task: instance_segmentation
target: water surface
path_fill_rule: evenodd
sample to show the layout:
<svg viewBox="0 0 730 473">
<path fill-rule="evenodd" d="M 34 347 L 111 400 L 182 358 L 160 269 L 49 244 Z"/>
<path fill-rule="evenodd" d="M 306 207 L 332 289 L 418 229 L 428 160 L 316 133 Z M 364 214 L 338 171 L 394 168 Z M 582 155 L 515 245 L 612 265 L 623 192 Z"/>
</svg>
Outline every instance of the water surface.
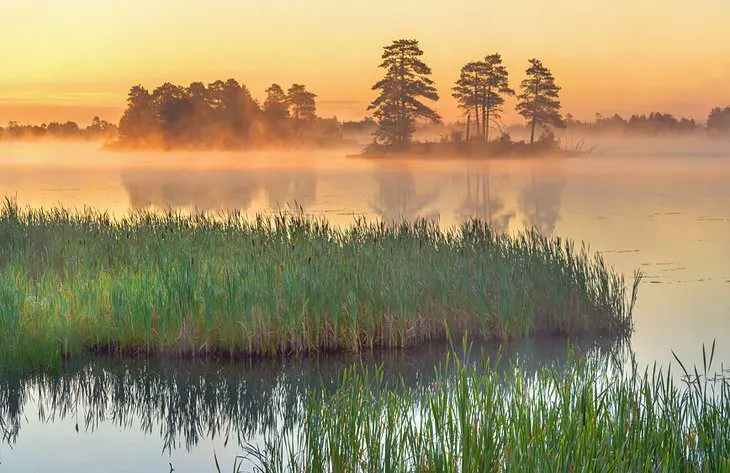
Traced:
<svg viewBox="0 0 730 473">
<path fill-rule="evenodd" d="M 0 195 L 15 197 L 21 205 L 40 206 L 93 207 L 118 216 L 141 209 L 192 211 L 239 210 L 248 213 L 296 207 L 346 226 L 357 216 L 389 220 L 420 217 L 437 218 L 445 229 L 475 216 L 489 221 L 499 230 L 513 232 L 534 224 L 544 232 L 585 242 L 628 277 L 637 267 L 646 274 L 635 313 L 636 327 L 630 346 L 641 365 L 672 362 L 672 350 L 689 363 L 701 362 L 701 345 L 717 340 L 716 362 L 730 365 L 730 152 L 695 153 L 635 152 L 620 147 L 618 153 L 567 159 L 505 160 L 487 162 L 415 160 L 397 161 L 350 159 L 345 156 L 357 150 L 236 153 L 103 153 L 96 144 L 44 144 L 0 144 Z M 244 438 L 250 440 L 281 420 L 281 407 L 298 402 L 314 381 L 335 379 L 344 362 L 340 361 L 247 363 L 235 365 L 162 363 L 154 364 L 96 362 L 69 366 L 55 378 L 3 379 L 0 433 L 6 440 L 0 447 L 0 471 L 169 471 L 168 461 L 179 471 L 210 471 L 214 449 L 228 469 Z M 406 373 L 426 383 L 444 349 L 425 353 L 388 355 L 384 369 L 392 374 Z M 551 342 L 546 347 L 535 343 L 514 346 L 509 353 L 547 362 L 564 358 L 564 343 Z M 49 385 L 102 386 L 103 410 L 85 393 L 44 389 Z M 148 404 L 136 405 L 145 382 L 160 395 Z M 63 403 L 48 401 L 51 393 L 63 393 Z M 114 385 L 125 402 L 112 402 Z"/>
</svg>

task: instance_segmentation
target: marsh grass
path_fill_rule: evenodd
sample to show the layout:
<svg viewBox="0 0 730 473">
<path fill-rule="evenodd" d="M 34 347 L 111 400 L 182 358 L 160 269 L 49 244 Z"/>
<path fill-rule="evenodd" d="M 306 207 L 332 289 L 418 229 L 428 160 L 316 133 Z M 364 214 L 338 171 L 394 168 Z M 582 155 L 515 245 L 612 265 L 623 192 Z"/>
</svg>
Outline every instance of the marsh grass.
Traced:
<svg viewBox="0 0 730 473">
<path fill-rule="evenodd" d="M 266 441 L 246 448 L 246 466 L 260 473 L 306 472 L 467 472 L 556 471 L 709 472 L 730 471 L 730 381 L 721 370 L 720 375 L 712 373 L 712 354 L 703 351 L 703 369 L 684 370 L 680 378 L 655 366 L 641 372 L 636 364 L 607 366 L 604 358 L 573 358 L 565 371 L 547 367 L 529 375 L 518 363 L 508 372 L 496 369 L 494 361 L 484 357 L 474 365 L 454 357 L 438 370 L 433 386 L 422 390 L 382 389 L 382 371 L 353 366 L 338 388 L 309 395 L 301 424 L 267 437 Z"/>
<path fill-rule="evenodd" d="M 476 337 L 501 340 L 542 335 L 627 334 L 633 329 L 631 315 L 641 274 L 636 273 L 630 293 L 623 278 L 606 265 L 600 255 L 592 255 L 569 240 L 549 238 L 532 229 L 515 236 L 496 234 L 484 223 L 476 220 L 444 232 L 434 222 L 420 221 L 388 225 L 356 219 L 350 228 L 332 228 L 327 221 L 292 213 L 260 214 L 250 219 L 238 213 L 219 214 L 139 213 L 117 220 L 89 209 L 83 211 L 22 209 L 8 199 L 0 213 L 0 366 L 48 366 L 60 360 L 92 351 L 115 354 L 184 356 L 213 355 L 226 357 L 292 355 L 326 351 L 359 351 L 376 347 L 404 347 L 445 337 L 444 322 L 449 324 L 455 336 L 467 330 Z"/>
</svg>

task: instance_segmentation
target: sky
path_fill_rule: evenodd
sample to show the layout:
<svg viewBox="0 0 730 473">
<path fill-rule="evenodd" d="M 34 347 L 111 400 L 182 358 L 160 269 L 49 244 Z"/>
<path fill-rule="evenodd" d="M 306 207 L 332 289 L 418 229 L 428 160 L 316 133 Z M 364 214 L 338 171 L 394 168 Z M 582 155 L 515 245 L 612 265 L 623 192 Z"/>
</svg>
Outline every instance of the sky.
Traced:
<svg viewBox="0 0 730 473">
<path fill-rule="evenodd" d="M 730 105 L 730 42 L 725 33 L 730 4 L 727 0 L 448 0 L 369 0 L 361 3 L 338 0 L 52 0 L 2 0 L 0 8 L 0 125 L 12 119 L 23 123 L 73 119 L 84 125 L 95 115 L 114 121 L 119 119 L 129 87 L 139 83 L 151 89 L 165 81 L 185 84 L 235 78 L 246 85 L 261 100 L 269 83 L 303 83 L 318 95 L 320 115 L 351 119 L 361 119 L 374 95 L 371 87 L 383 73 L 378 67 L 383 46 L 398 38 L 418 38 L 442 98 L 434 107 L 448 120 L 456 119 L 458 112 L 450 90 L 463 64 L 495 52 L 501 53 L 510 73 L 512 88 L 517 88 L 530 58 L 539 58 L 553 73 L 561 91 L 563 110 L 585 120 L 597 113 L 626 115 L 662 111 L 704 120 L 712 107 Z M 509 124 L 520 119 L 511 111 L 504 118 Z"/>
</svg>

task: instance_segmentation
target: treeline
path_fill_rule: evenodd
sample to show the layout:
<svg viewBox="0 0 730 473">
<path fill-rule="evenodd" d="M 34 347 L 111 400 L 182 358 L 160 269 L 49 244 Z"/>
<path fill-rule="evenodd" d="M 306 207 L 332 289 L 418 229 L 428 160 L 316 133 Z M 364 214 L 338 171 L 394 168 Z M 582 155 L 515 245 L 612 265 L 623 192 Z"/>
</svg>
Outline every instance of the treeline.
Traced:
<svg viewBox="0 0 730 473">
<path fill-rule="evenodd" d="M 254 98 L 248 88 L 232 78 L 225 81 L 218 80 L 207 85 L 196 81 L 186 87 L 165 82 L 151 92 L 140 85 L 133 86 L 128 94 L 127 105 L 119 125 L 119 139 L 115 146 L 123 148 L 185 148 L 198 149 L 221 148 L 227 149 L 269 144 L 313 142 L 319 144 L 325 141 L 341 138 L 340 123 L 334 118 L 327 119 L 318 117 L 316 111 L 316 95 L 300 84 L 293 84 L 285 91 L 279 84 L 273 84 L 265 90 L 266 96 L 262 104 Z"/>
<path fill-rule="evenodd" d="M 680 134 L 704 131 L 721 134 L 730 132 L 730 107 L 718 108 L 713 109 L 709 114 L 706 125 L 698 124 L 694 119 L 682 117 L 678 118 L 668 113 L 655 112 L 640 115 L 636 114 L 627 119 L 617 114 L 607 117 L 597 113 L 594 121 L 582 121 L 574 119 L 570 114 L 566 115 L 565 123 L 568 128 L 587 132 L 604 133 L 666 134 Z"/>
<path fill-rule="evenodd" d="M 6 127 L 0 127 L 0 140 L 6 141 L 19 140 L 51 139 L 58 140 L 109 140 L 116 139 L 118 130 L 117 125 L 101 119 L 98 116 L 93 118 L 92 123 L 86 127 L 82 127 L 73 121 L 68 121 L 64 123 L 55 122 L 45 123 L 39 125 L 19 124 L 14 121 L 10 121 Z"/>
</svg>

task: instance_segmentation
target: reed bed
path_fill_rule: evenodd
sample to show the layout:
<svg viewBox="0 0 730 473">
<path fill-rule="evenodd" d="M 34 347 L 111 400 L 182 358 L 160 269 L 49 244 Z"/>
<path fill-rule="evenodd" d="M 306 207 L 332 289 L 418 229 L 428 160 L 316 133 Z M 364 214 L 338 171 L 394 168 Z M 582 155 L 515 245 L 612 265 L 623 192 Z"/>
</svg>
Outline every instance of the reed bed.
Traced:
<svg viewBox="0 0 730 473">
<path fill-rule="evenodd" d="M 405 347 L 431 340 L 445 340 L 444 322 L 448 323 L 455 336 L 467 330 L 476 337 L 503 340 L 540 335 L 627 334 L 632 330 L 632 311 L 641 274 L 636 274 L 631 288 L 599 257 L 567 240 L 546 237 L 533 229 L 513 236 L 494 233 L 485 222 L 475 221 L 442 232 L 436 223 L 422 220 L 389 225 L 356 219 L 350 228 L 332 228 L 327 221 L 294 213 L 262 214 L 249 218 L 237 213 L 220 214 L 138 213 L 116 220 L 89 209 L 79 213 L 60 208 L 48 210 L 22 209 L 8 199 L 0 212 L 0 365 L 25 366 L 53 365 L 61 359 L 93 351 L 138 355 L 165 355 L 269 356 L 345 350 L 355 352 L 376 347 Z"/>
<path fill-rule="evenodd" d="M 508 472 L 512 471 L 669 472 L 730 472 L 730 381 L 723 372 L 711 372 L 712 356 L 703 351 L 705 363 L 701 370 L 683 371 L 681 379 L 656 367 L 640 372 L 635 363 L 610 369 L 600 359 L 576 358 L 565 372 L 546 367 L 530 376 L 517 364 L 511 372 L 498 371 L 487 357 L 477 364 L 462 363 L 454 356 L 455 376 L 448 375 L 454 370 L 441 368 L 432 387 L 420 391 L 394 390 L 383 387 L 382 371 L 353 366 L 337 389 L 309 395 L 301 426 L 290 426 L 257 445 L 246 447 L 246 453 L 235 460 L 234 470 L 267 473 L 302 472 Z"/>
</svg>

